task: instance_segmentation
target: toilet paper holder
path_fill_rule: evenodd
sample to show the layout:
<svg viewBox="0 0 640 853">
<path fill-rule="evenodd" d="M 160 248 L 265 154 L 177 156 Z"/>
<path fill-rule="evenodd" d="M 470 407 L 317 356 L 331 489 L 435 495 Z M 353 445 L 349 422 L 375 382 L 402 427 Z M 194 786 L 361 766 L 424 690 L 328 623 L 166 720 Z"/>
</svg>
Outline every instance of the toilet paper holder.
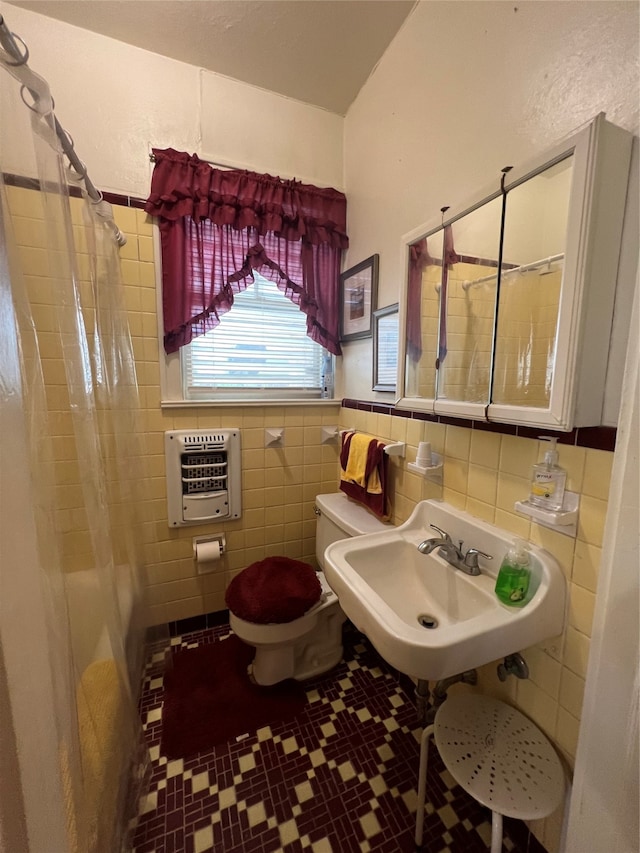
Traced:
<svg viewBox="0 0 640 853">
<path fill-rule="evenodd" d="M 194 560 L 197 560 L 197 546 L 203 544 L 213 542 L 218 542 L 220 550 L 220 554 L 223 555 L 226 550 L 226 538 L 224 533 L 194 537 L 192 540 L 193 552 L 193 556 Z"/>
</svg>

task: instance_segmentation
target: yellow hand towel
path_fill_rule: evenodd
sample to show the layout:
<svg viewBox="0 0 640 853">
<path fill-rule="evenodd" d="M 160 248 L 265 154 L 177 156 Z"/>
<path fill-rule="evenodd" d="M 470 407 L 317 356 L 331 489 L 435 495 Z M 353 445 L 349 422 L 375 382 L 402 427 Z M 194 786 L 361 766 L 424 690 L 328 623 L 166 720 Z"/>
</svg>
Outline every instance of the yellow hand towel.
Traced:
<svg viewBox="0 0 640 853">
<path fill-rule="evenodd" d="M 358 485 L 364 488 L 371 494 L 380 494 L 382 490 L 377 468 L 374 467 L 367 478 L 366 471 L 369 448 L 372 441 L 378 441 L 375 437 L 361 433 L 354 433 L 351 439 L 346 468 L 341 471 L 341 479 Z"/>
</svg>

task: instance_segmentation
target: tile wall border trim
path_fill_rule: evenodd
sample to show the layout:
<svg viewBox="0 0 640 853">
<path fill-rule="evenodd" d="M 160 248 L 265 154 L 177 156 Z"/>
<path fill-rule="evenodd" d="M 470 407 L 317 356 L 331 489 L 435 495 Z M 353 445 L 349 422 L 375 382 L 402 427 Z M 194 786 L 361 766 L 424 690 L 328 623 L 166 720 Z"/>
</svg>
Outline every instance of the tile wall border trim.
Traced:
<svg viewBox="0 0 640 853">
<path fill-rule="evenodd" d="M 111 204 L 140 209 L 144 209 L 147 200 L 137 197 L 105 191 L 101 191 L 104 200 Z M 39 179 L 24 176 L 11 173 L 3 173 L 2 177 L 6 186 L 12 186 L 37 191 L 41 188 Z M 80 198 L 84 197 L 79 187 L 68 186 L 68 192 L 71 197 Z"/>
<path fill-rule="evenodd" d="M 168 622 L 167 626 L 170 637 L 176 637 L 186 633 L 204 630 L 218 626 L 229 622 L 229 610 L 222 610 L 198 615 Z"/>
<path fill-rule="evenodd" d="M 557 437 L 558 443 L 613 452 L 615 448 L 617 432 L 617 427 L 601 426 L 576 428 L 569 432 L 554 431 L 544 427 L 535 428 L 526 426 L 470 420 L 396 408 L 393 404 L 389 404 L 345 398 L 342 402 L 342 408 L 350 409 L 442 424 L 456 426 L 479 431 L 488 431 L 503 434 L 536 439 L 543 433 Z"/>
</svg>

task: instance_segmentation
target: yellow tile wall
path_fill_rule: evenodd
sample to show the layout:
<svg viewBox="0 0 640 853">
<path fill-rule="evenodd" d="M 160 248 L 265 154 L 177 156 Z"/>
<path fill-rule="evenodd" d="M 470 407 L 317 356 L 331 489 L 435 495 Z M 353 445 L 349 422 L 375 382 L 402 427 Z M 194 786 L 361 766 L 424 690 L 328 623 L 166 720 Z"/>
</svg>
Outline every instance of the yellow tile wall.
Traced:
<svg viewBox="0 0 640 853">
<path fill-rule="evenodd" d="M 493 401 L 504 404 L 548 406 L 562 270 L 528 272 L 513 279 L 507 276 L 501 292 L 499 315 L 499 344 L 496 351 Z M 495 306 L 495 279 L 465 290 L 462 284 L 495 275 L 495 268 L 458 262 L 449 272 L 447 307 L 447 359 L 440 371 L 438 397 L 482 403 L 487 400 Z M 435 388 L 441 266 L 425 266 L 422 278 L 422 310 L 421 323 L 423 355 L 419 363 L 410 366 L 408 394 L 433 398 Z M 532 324 L 536 330 L 536 337 L 531 341 Z"/>
<path fill-rule="evenodd" d="M 151 221 L 143 211 L 115 206 L 115 219 L 129 241 L 120 253 L 137 370 L 144 429 L 147 496 L 144 505 L 144 539 L 152 625 L 224 609 L 224 593 L 232 577 L 250 563 L 275 554 L 315 562 L 315 519 L 313 505 L 316 494 L 337 489 L 337 445 L 321 444 L 321 426 L 338 424 L 339 406 L 218 407 L 160 409 L 159 354 Z M 242 441 L 242 517 L 235 521 L 174 529 L 167 526 L 164 431 L 174 429 L 204 429 L 239 427 Z M 192 555 L 192 537 L 213 532 L 225 532 L 228 550 L 212 572 L 198 576 Z M 274 426 L 286 428 L 284 449 L 264 448 L 264 428 Z"/>
<path fill-rule="evenodd" d="M 464 290 L 463 283 L 495 274 L 495 268 L 465 263 L 457 263 L 450 269 L 447 290 L 447 357 L 440 370 L 438 396 L 451 399 L 485 403 L 488 395 L 495 297 L 495 283 L 475 286 Z"/>
<path fill-rule="evenodd" d="M 546 732 L 572 769 L 575 758 L 592 624 L 613 453 L 559 444 L 559 464 L 568 471 L 567 489 L 581 493 L 579 525 L 576 540 L 541 526 L 514 512 L 514 502 L 528 496 L 530 466 L 543 457 L 545 442 L 507 435 L 344 408 L 341 412 L 340 427 L 358 429 L 386 440 L 404 440 L 408 445 L 405 459 L 390 458 L 393 522 L 399 524 L 406 520 L 420 499 L 438 498 L 531 541 L 549 551 L 559 563 L 566 578 L 569 604 L 565 633 L 528 649 L 513 649 L 522 652 L 530 668 L 530 679 L 521 681 L 512 676 L 503 684 L 497 678 L 495 662 L 480 669 L 478 691 L 504 699 L 522 710 Z M 444 475 L 441 487 L 407 470 L 407 461 L 414 461 L 419 441 L 430 441 L 434 451 L 444 456 Z M 549 852 L 557 849 L 561 821 L 557 814 L 533 828 Z M 451 689 L 473 689 L 457 686 Z"/>
<path fill-rule="evenodd" d="M 313 506 L 316 494 L 337 489 L 337 447 L 320 445 L 321 425 L 337 424 L 338 408 L 287 407 L 283 408 L 214 409 L 193 411 L 174 409 L 157 414 L 156 409 L 147 410 L 146 436 L 149 495 L 145 505 L 145 544 L 151 609 L 154 624 L 224 609 L 224 592 L 231 578 L 245 566 L 266 556 L 280 554 L 314 563 L 315 549 L 315 518 Z M 240 427 L 242 442 L 242 517 L 234 521 L 174 529 L 167 526 L 163 432 L 169 429 L 221 428 Z M 197 575 L 192 557 L 192 537 L 218 531 L 226 533 L 227 552 L 209 575 Z M 264 426 L 285 426 L 285 447 L 281 449 L 264 448 Z"/>
<path fill-rule="evenodd" d="M 48 246 L 53 235 L 48 235 L 45 227 L 41 195 L 37 192 L 9 186 L 7 190 L 7 199 L 27 298 L 35 326 L 46 399 L 46 406 L 52 443 L 53 460 L 49 470 L 56 508 L 56 526 L 62 561 L 67 572 L 93 567 L 95 562 L 85 509 L 81 481 L 81 465 L 74 435 L 69 396 L 57 318 L 55 272 L 49 262 Z M 18 322 L 25 342 L 29 343 L 30 317 L 19 315 Z M 86 280 L 82 279 L 80 287 L 86 289 Z"/>
<path fill-rule="evenodd" d="M 315 561 L 315 518 L 313 504 L 316 494 L 337 489 L 337 445 L 321 445 L 321 426 L 338 423 L 339 406 L 200 408 L 161 409 L 154 258 L 151 222 L 142 210 L 115 205 L 115 220 L 128 239 L 120 251 L 124 296 L 132 338 L 140 395 L 144 478 L 142 514 L 145 557 L 151 625 L 224 609 L 224 592 L 233 575 L 253 561 L 275 554 Z M 52 430 L 58 510 L 58 524 L 65 571 L 91 568 L 94 561 L 83 502 L 78 460 L 58 336 L 56 313 L 44 257 L 46 243 L 39 193 L 9 186 L 7 192 L 35 324 L 39 338 Z M 164 431 L 172 429 L 226 428 L 239 426 L 242 436 L 242 518 L 232 522 L 171 529 L 167 524 L 164 446 Z M 218 531 L 227 534 L 227 552 L 210 574 L 198 575 L 192 556 L 192 537 Z M 79 256 L 80 290 L 88 333 L 92 331 L 93 296 L 89 284 L 88 255 Z M 263 430 L 269 426 L 285 426 L 285 448 L 264 449 Z M 81 200 L 71 199 L 75 244 L 85 249 Z"/>
<path fill-rule="evenodd" d="M 339 406 L 248 407 L 160 408 L 159 363 L 154 262 L 151 221 L 142 210 L 114 206 L 116 221 L 129 240 L 121 252 L 123 276 L 139 384 L 144 434 L 146 481 L 144 512 L 144 540 L 152 625 L 224 609 L 224 592 L 232 577 L 249 563 L 275 554 L 315 562 L 315 531 L 314 498 L 318 493 L 337 490 L 337 445 L 321 445 L 321 425 L 337 425 Z M 167 526 L 164 431 L 174 429 L 204 429 L 237 427 L 241 429 L 242 453 L 242 515 L 239 520 L 174 529 Z M 228 550 L 210 574 L 198 575 L 192 556 L 192 537 L 213 532 L 225 532 Z M 264 448 L 264 427 L 285 426 L 285 445 L 283 449 Z"/>
</svg>

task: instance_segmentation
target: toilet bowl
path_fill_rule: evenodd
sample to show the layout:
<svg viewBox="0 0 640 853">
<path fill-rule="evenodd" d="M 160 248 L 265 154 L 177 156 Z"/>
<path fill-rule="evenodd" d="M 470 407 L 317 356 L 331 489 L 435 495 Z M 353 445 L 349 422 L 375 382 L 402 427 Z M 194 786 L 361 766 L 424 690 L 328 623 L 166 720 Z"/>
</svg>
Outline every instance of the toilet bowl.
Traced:
<svg viewBox="0 0 640 853">
<path fill-rule="evenodd" d="M 241 618 L 230 609 L 230 627 L 239 638 L 257 650 L 250 670 L 251 677 L 256 683 L 267 686 L 289 678 L 304 680 L 325 673 L 342 660 L 342 626 L 346 618 L 340 607 L 337 596 L 329 586 L 323 573 L 324 551 L 332 542 L 385 529 L 389 525 L 378 519 L 363 507 L 351 501 L 342 493 L 317 496 L 315 510 L 317 518 L 316 533 L 316 557 L 321 570 L 317 573 L 321 588 L 318 600 L 302 615 L 287 622 L 262 624 Z"/>
</svg>

